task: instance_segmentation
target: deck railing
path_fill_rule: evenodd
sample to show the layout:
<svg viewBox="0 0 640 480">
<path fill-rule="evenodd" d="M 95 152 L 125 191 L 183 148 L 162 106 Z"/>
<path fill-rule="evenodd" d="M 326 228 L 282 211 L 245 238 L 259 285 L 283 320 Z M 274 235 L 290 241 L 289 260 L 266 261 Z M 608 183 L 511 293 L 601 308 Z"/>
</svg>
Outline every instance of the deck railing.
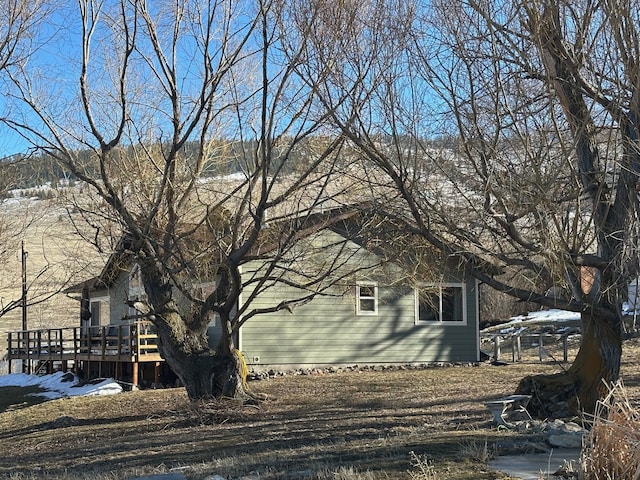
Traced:
<svg viewBox="0 0 640 480">
<path fill-rule="evenodd" d="M 160 360 L 157 344 L 157 338 L 153 325 L 149 322 L 137 322 L 129 324 L 30 330 L 12 332 L 8 333 L 8 360 L 20 359 L 25 360 L 107 360 L 136 362 L 143 361 L 155 361 Z"/>
</svg>

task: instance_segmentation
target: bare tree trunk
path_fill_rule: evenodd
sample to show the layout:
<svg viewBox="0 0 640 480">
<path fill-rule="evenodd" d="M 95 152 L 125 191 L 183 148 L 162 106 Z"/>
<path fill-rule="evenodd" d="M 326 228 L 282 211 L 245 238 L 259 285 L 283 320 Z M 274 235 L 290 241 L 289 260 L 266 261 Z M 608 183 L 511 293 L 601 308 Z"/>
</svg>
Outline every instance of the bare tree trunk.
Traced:
<svg viewBox="0 0 640 480">
<path fill-rule="evenodd" d="M 209 348 L 206 331 L 196 331 L 182 327 L 184 321 L 179 315 L 174 313 L 158 319 L 154 322 L 158 328 L 159 348 L 161 355 L 183 384 L 190 399 L 194 400 L 199 399 L 228 397 L 242 399 L 246 399 L 250 396 L 245 392 L 241 361 L 236 353 L 231 337 L 223 335 L 218 348 L 215 352 Z M 163 346 L 170 345 L 169 349 Z"/>
<path fill-rule="evenodd" d="M 164 277 L 161 268 L 153 261 L 143 262 L 141 270 L 148 298 L 152 321 L 157 328 L 160 354 L 180 380 L 185 388 L 190 399 L 194 400 L 199 399 L 225 397 L 246 398 L 242 376 L 242 366 L 239 358 L 236 354 L 228 314 L 221 319 L 224 326 L 218 348 L 214 352 L 209 345 L 207 332 L 208 326 L 207 321 L 199 322 L 194 318 L 188 318 L 186 312 L 181 312 L 174 298 L 174 289 Z"/>
<path fill-rule="evenodd" d="M 568 370 L 557 374 L 528 376 L 522 379 L 515 393 L 533 395 L 527 411 L 536 418 L 559 418 L 588 413 L 594 413 L 597 401 L 605 396 L 611 383 L 616 381 L 620 372 L 621 344 L 621 336 L 606 321 L 582 313 L 582 341 L 576 359 Z"/>
</svg>

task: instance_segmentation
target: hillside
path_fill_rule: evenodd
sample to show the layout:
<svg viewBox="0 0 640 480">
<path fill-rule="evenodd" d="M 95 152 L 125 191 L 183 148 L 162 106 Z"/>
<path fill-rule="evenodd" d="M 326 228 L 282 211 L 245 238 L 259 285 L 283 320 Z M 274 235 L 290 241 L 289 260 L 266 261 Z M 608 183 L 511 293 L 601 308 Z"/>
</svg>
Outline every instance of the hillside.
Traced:
<svg viewBox="0 0 640 480">
<path fill-rule="evenodd" d="M 20 298 L 22 286 L 21 275 L 21 241 L 27 254 L 26 261 L 27 283 L 29 287 L 28 299 L 29 303 L 51 296 L 48 300 L 28 307 L 27 325 L 29 329 L 73 326 L 77 324 L 79 312 L 78 302 L 60 291 L 66 287 L 82 281 L 99 273 L 102 263 L 102 256 L 76 232 L 72 219 L 63 205 L 54 198 L 44 199 L 20 197 L 20 192 L 14 192 L 14 196 L 0 202 L 0 240 L 2 244 L 0 250 L 0 299 L 2 307 Z M 19 307 L 0 318 L 0 335 L 3 340 L 6 332 L 21 329 L 22 311 Z M 74 217 L 76 224 L 82 226 L 81 218 Z M 4 354 L 4 340 L 0 356 Z"/>
</svg>

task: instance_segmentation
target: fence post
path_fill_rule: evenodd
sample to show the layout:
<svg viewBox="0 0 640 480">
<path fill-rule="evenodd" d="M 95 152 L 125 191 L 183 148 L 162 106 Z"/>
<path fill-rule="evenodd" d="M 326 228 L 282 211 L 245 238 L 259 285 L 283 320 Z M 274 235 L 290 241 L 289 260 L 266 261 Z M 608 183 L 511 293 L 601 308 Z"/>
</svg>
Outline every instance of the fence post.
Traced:
<svg viewBox="0 0 640 480">
<path fill-rule="evenodd" d="M 500 348 L 502 337 L 498 336 L 496 336 L 494 340 L 494 360 L 496 361 L 500 360 L 501 353 Z"/>
<path fill-rule="evenodd" d="M 521 341 L 520 334 L 517 334 L 512 337 L 512 344 L 511 342 L 512 350 L 512 360 L 513 362 L 520 361 L 521 359 Z"/>
<path fill-rule="evenodd" d="M 562 336 L 563 350 L 563 356 L 564 362 L 567 362 L 568 360 L 568 334 L 566 334 Z"/>
</svg>

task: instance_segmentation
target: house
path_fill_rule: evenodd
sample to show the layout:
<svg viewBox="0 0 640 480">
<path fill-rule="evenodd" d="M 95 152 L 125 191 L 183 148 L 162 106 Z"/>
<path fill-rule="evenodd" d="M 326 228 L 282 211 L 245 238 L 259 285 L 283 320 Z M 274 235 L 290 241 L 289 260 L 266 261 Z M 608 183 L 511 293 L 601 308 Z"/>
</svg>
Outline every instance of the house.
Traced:
<svg viewBox="0 0 640 480">
<path fill-rule="evenodd" d="M 329 365 L 426 363 L 431 362 L 472 362 L 480 360 L 479 315 L 479 291 L 477 281 L 446 260 L 430 261 L 433 250 L 424 248 L 418 253 L 404 245 L 400 250 L 412 253 L 401 256 L 381 233 L 365 236 L 358 232 L 358 224 L 350 215 L 324 216 L 338 220 L 317 222 L 299 238 L 295 248 L 299 251 L 312 249 L 315 255 L 294 255 L 286 269 L 308 277 L 313 275 L 313 262 L 320 262 L 331 249 L 339 249 L 343 258 L 324 291 L 310 300 L 292 308 L 260 314 L 241 325 L 236 344 L 253 370 Z M 145 294 L 137 265 L 123 240 L 118 250 L 113 253 L 99 276 L 86 284 L 85 301 L 91 315 L 85 315 L 80 330 L 121 328 L 142 320 L 140 314 L 129 306 L 132 300 L 143 298 Z M 274 284 L 263 290 L 251 300 L 252 309 L 267 309 L 297 296 L 296 287 L 286 284 Z M 260 279 L 264 262 L 255 260 L 242 266 L 242 276 L 247 285 L 240 300 L 240 305 L 254 294 L 251 279 Z M 158 364 L 154 358 L 153 371 L 136 377 L 156 380 L 167 375 L 166 367 Z M 208 330 L 210 346 L 215 347 L 220 334 L 219 320 L 213 317 Z M 263 253 L 269 247 L 262 244 Z"/>
<path fill-rule="evenodd" d="M 461 362 L 478 361 L 480 356 L 478 325 L 478 286 L 476 280 L 451 267 L 434 272 L 432 268 L 424 268 L 425 275 L 420 279 L 420 270 L 408 272 L 406 265 L 382 259 L 382 249 L 371 245 L 370 240 L 352 234 L 353 225 L 341 221 L 330 224 L 298 241 L 302 250 L 309 245 L 334 245 L 348 252 L 348 260 L 341 266 L 342 278 L 312 300 L 296 307 L 263 314 L 246 322 L 240 329 L 237 344 L 251 366 L 259 367 L 341 364 L 412 363 L 443 361 Z M 127 305 L 127 301 L 145 295 L 138 268 L 116 251 L 89 293 L 93 324 L 120 324 L 139 318 L 139 314 Z M 252 301 L 252 308 L 266 309 L 296 296 L 295 287 L 280 284 L 269 287 Z M 262 263 L 255 261 L 242 267 L 243 280 L 259 277 Z M 213 318 L 209 328 L 210 343 L 214 348 L 219 337 L 219 326 Z M 241 303 L 251 294 L 250 290 L 244 290 Z M 305 265 L 297 265 L 291 268 L 305 269 Z"/>
</svg>

